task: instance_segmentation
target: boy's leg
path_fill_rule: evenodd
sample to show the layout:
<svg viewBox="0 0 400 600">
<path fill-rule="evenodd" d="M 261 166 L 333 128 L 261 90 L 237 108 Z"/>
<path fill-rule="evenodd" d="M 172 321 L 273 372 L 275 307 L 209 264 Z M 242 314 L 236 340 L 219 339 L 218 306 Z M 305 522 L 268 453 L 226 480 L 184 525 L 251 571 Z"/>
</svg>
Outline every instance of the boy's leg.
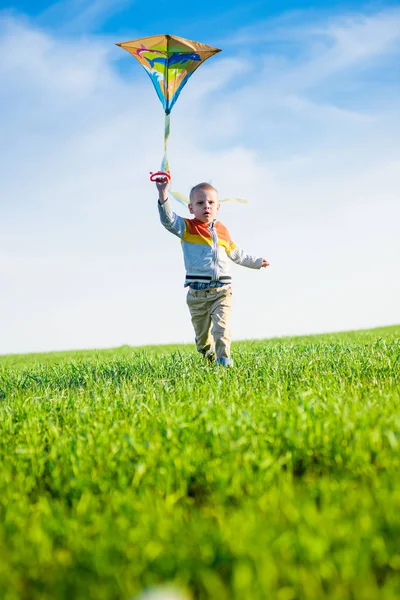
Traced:
<svg viewBox="0 0 400 600">
<path fill-rule="evenodd" d="M 187 303 L 190 311 L 192 323 L 195 333 L 195 340 L 197 351 L 201 353 L 206 357 L 210 359 L 214 357 L 214 341 L 210 332 L 211 323 L 210 304 L 204 291 L 189 290 L 187 296 Z"/>
<path fill-rule="evenodd" d="M 212 335 L 215 341 L 217 362 L 226 366 L 234 364 L 230 357 L 231 336 L 230 327 L 230 322 L 232 306 L 232 290 L 230 286 L 226 286 L 217 289 L 215 300 L 212 306 L 211 314 L 212 324 Z"/>
</svg>

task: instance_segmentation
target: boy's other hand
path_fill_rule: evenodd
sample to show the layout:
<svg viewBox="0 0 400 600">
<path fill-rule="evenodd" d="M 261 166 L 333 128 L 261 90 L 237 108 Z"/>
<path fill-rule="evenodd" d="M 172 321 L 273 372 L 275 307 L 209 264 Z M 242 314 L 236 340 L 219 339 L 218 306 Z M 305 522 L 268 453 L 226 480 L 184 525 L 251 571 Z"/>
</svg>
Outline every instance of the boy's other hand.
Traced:
<svg viewBox="0 0 400 600">
<path fill-rule="evenodd" d="M 266 260 L 268 259 L 262 258 L 262 268 L 266 268 L 270 263 Z"/>
<path fill-rule="evenodd" d="M 169 181 L 166 177 L 162 179 L 157 179 L 155 182 L 158 190 L 159 196 L 159 202 L 162 203 L 166 201 L 168 197 L 168 193 Z"/>
</svg>

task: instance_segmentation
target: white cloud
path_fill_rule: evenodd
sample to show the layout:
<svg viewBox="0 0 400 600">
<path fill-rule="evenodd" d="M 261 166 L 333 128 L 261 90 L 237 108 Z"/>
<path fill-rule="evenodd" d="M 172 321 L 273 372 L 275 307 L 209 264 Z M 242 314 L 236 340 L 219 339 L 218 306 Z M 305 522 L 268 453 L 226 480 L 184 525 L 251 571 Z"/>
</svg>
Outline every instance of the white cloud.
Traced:
<svg viewBox="0 0 400 600">
<path fill-rule="evenodd" d="M 254 80 L 259 79 L 258 90 L 268 91 L 264 98 L 265 104 L 276 103 L 285 94 L 298 94 L 318 87 L 323 90 L 327 84 L 331 92 L 340 86 L 341 80 L 346 83 L 350 73 L 353 80 L 365 82 L 364 78 L 369 69 L 373 68 L 378 76 L 382 60 L 391 61 L 392 70 L 391 79 L 398 84 L 399 75 L 398 66 L 398 59 L 400 52 L 400 8 L 391 8 L 372 14 L 358 14 L 337 16 L 323 20 L 315 13 L 293 14 L 245 28 L 234 39 L 235 46 L 242 48 L 241 53 L 254 67 L 255 72 L 250 85 L 254 85 Z M 336 76 L 335 82 L 329 81 Z"/>
<path fill-rule="evenodd" d="M 251 253 L 267 255 L 272 263 L 268 273 L 235 268 L 234 338 L 245 338 L 372 326 L 399 321 L 400 291 L 396 276 L 400 244 L 398 237 L 400 179 L 399 114 L 392 109 L 395 90 L 390 85 L 383 96 L 371 80 L 366 66 L 372 58 L 391 61 L 397 42 L 398 12 L 390 10 L 378 14 L 302 24 L 296 28 L 296 39 L 304 45 L 301 57 L 287 55 L 277 43 L 273 60 L 261 56 L 265 77 L 256 76 L 249 56 L 213 58 L 199 69 L 183 92 L 173 112 L 169 155 L 177 189 L 185 193 L 197 180 L 212 180 L 223 196 L 240 196 L 250 199 L 248 207 L 224 204 L 220 213 L 238 243 Z M 182 256 L 178 241 L 163 230 L 158 222 L 155 191 L 146 178 L 162 157 L 163 113 L 155 93 L 139 65 L 133 62 L 129 79 L 118 72 L 115 61 L 118 51 L 107 41 L 93 37 L 79 41 L 53 36 L 20 20 L 3 18 L 0 27 L 0 109 L 3 117 L 5 142 L 0 148 L 0 277 L 2 281 L 0 353 L 116 345 L 192 341 L 192 332 L 184 301 Z M 349 65 L 358 84 L 350 106 L 333 99 Z M 378 98 L 374 109 L 364 107 L 365 95 Z M 325 75 L 335 73 L 335 82 Z"/>
</svg>

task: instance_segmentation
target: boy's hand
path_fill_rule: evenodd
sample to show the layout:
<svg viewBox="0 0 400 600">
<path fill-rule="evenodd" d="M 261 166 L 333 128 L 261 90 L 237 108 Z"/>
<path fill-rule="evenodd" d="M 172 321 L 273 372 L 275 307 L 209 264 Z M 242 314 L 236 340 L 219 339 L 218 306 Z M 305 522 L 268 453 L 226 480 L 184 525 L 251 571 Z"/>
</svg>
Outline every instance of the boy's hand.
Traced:
<svg viewBox="0 0 400 600">
<path fill-rule="evenodd" d="M 268 259 L 262 258 L 262 268 L 266 268 L 270 263 L 266 260 Z"/>
<path fill-rule="evenodd" d="M 166 177 L 162 179 L 160 178 L 155 181 L 157 189 L 158 189 L 159 197 L 159 202 L 162 203 L 166 201 L 168 197 L 168 193 L 169 181 Z"/>
</svg>

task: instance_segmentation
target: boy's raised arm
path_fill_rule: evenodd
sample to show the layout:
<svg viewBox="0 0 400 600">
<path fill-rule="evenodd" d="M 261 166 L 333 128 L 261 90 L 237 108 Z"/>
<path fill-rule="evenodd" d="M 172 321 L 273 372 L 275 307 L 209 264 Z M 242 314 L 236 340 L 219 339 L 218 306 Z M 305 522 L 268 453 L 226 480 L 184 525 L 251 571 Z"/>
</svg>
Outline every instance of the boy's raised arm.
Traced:
<svg viewBox="0 0 400 600">
<path fill-rule="evenodd" d="M 182 238 L 184 234 L 186 226 L 184 219 L 174 213 L 168 199 L 168 192 L 169 182 L 166 178 L 165 182 L 156 180 L 156 186 L 158 190 L 158 206 L 160 218 L 162 225 L 169 231 L 180 238 Z"/>
</svg>

